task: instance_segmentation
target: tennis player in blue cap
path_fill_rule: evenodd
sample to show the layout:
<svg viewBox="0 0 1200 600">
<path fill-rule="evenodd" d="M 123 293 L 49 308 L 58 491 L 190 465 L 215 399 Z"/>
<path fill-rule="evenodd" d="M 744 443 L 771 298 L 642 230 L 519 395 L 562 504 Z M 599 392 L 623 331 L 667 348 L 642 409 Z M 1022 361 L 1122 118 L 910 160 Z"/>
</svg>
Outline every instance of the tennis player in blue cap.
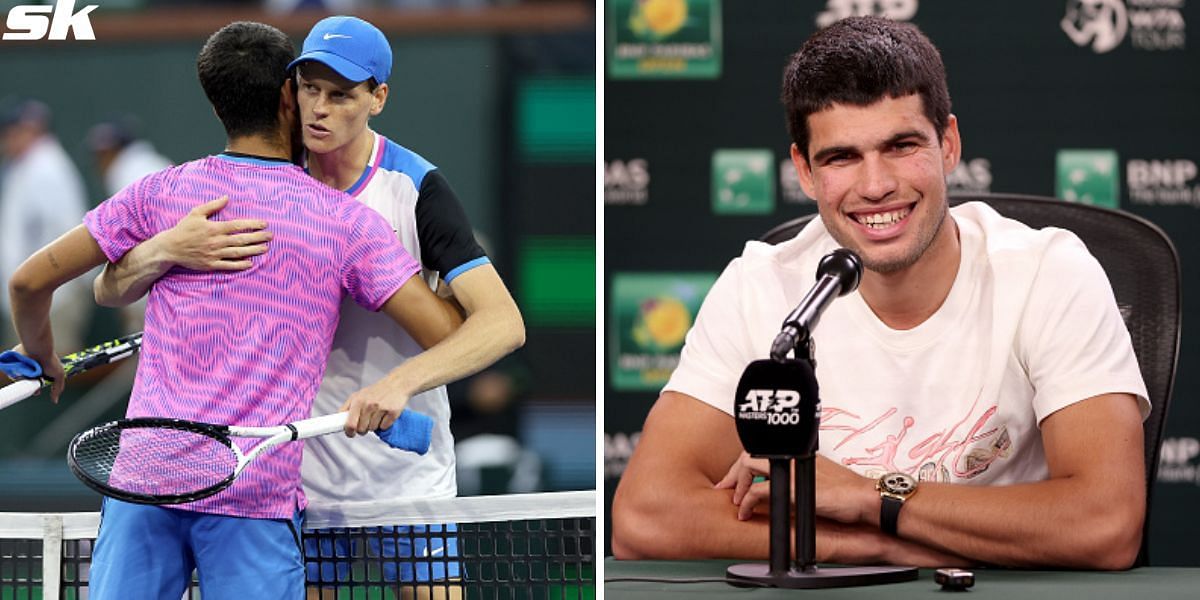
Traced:
<svg viewBox="0 0 1200 600">
<path fill-rule="evenodd" d="M 479 351 L 471 371 L 482 369 L 524 343 L 524 326 L 517 306 L 478 242 L 458 199 L 438 169 L 423 157 L 371 130 L 368 121 L 383 110 L 388 98 L 392 61 L 392 49 L 381 31 L 369 23 L 352 16 L 334 16 L 318 22 L 307 37 L 300 55 L 288 68 L 295 68 L 302 133 L 310 175 L 330 186 L 345 191 L 385 215 L 405 247 L 424 266 L 427 281 L 435 290 L 447 284 L 468 314 L 460 335 L 468 333 Z M 417 460 L 396 457 L 377 444 L 358 444 L 337 435 L 307 446 L 302 470 L 313 516 L 325 510 L 386 524 L 386 506 L 415 499 L 449 497 L 457 494 L 448 400 L 444 386 L 413 397 L 408 406 L 434 416 L 437 423 L 430 454 Z M 406 333 L 361 310 L 345 310 L 315 410 L 333 410 L 364 381 L 383 374 L 419 350 Z M 400 532 L 396 556 L 432 557 L 411 567 L 401 562 L 400 582 L 421 582 L 461 577 L 453 528 L 430 527 Z M 310 569 L 309 581 L 345 574 L 317 573 Z M 363 464 L 363 469 L 348 470 L 340 465 Z M 414 538 L 413 547 L 403 547 L 410 532 Z"/>
</svg>

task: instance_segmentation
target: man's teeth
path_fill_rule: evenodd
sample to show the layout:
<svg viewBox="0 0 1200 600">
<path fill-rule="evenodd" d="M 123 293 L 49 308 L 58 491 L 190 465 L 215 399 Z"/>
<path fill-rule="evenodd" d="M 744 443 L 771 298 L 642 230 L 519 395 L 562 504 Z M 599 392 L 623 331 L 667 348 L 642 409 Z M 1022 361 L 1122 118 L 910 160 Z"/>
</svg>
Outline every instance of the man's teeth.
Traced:
<svg viewBox="0 0 1200 600">
<path fill-rule="evenodd" d="M 894 211 L 856 216 L 856 220 L 860 223 L 874 229 L 880 229 L 888 227 L 897 223 L 907 217 L 910 212 L 909 208 L 903 208 Z"/>
</svg>

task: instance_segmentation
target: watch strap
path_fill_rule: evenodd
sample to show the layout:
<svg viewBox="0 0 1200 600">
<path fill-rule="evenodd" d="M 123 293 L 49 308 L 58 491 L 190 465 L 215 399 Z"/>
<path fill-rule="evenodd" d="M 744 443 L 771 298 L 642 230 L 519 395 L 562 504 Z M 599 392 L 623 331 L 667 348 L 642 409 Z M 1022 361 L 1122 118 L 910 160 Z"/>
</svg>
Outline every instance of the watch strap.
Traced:
<svg viewBox="0 0 1200 600">
<path fill-rule="evenodd" d="M 887 495 L 881 495 L 880 527 L 883 532 L 894 537 L 898 535 L 898 518 L 900 511 L 904 504 L 903 500 Z"/>
</svg>

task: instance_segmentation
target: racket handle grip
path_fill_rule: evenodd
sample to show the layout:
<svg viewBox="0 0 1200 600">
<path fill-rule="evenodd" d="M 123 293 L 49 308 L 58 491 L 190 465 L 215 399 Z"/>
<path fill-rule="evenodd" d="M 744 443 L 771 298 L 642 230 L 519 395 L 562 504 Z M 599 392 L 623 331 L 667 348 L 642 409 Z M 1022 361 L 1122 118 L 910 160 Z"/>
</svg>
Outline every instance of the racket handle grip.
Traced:
<svg viewBox="0 0 1200 600">
<path fill-rule="evenodd" d="M 432 418 L 424 414 L 405 408 L 390 427 L 375 432 L 382 440 L 394 448 L 410 451 L 420 455 L 425 455 L 430 446 L 434 422 Z"/>
<path fill-rule="evenodd" d="M 0 389 L 0 410 L 21 401 L 37 393 L 42 388 L 42 383 L 40 379 L 27 379 L 23 380 L 19 380 Z"/>
</svg>

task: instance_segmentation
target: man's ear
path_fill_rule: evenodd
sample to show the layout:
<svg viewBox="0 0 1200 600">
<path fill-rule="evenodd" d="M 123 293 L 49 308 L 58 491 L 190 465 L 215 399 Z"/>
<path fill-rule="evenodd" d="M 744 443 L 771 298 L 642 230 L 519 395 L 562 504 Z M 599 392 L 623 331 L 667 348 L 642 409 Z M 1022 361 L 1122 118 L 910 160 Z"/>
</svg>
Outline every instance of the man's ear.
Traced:
<svg viewBox="0 0 1200 600">
<path fill-rule="evenodd" d="M 810 198 L 816 199 L 813 175 L 811 170 L 811 166 L 808 160 L 800 151 L 797 145 L 793 143 L 790 148 L 790 152 L 793 165 L 802 188 L 805 194 Z"/>
<path fill-rule="evenodd" d="M 376 116 L 382 112 L 388 98 L 389 88 L 386 82 L 378 85 L 372 94 L 373 97 L 370 112 L 370 116 Z"/>
<path fill-rule="evenodd" d="M 279 109 L 281 113 L 290 112 L 294 113 L 297 107 L 296 102 L 296 84 L 293 79 L 289 78 L 281 85 L 280 102 L 280 107 Z"/>
<path fill-rule="evenodd" d="M 961 158 L 961 139 L 955 115 L 951 114 L 948 119 L 947 124 L 940 141 L 942 153 L 944 173 L 947 175 L 955 169 L 959 163 Z"/>
</svg>

